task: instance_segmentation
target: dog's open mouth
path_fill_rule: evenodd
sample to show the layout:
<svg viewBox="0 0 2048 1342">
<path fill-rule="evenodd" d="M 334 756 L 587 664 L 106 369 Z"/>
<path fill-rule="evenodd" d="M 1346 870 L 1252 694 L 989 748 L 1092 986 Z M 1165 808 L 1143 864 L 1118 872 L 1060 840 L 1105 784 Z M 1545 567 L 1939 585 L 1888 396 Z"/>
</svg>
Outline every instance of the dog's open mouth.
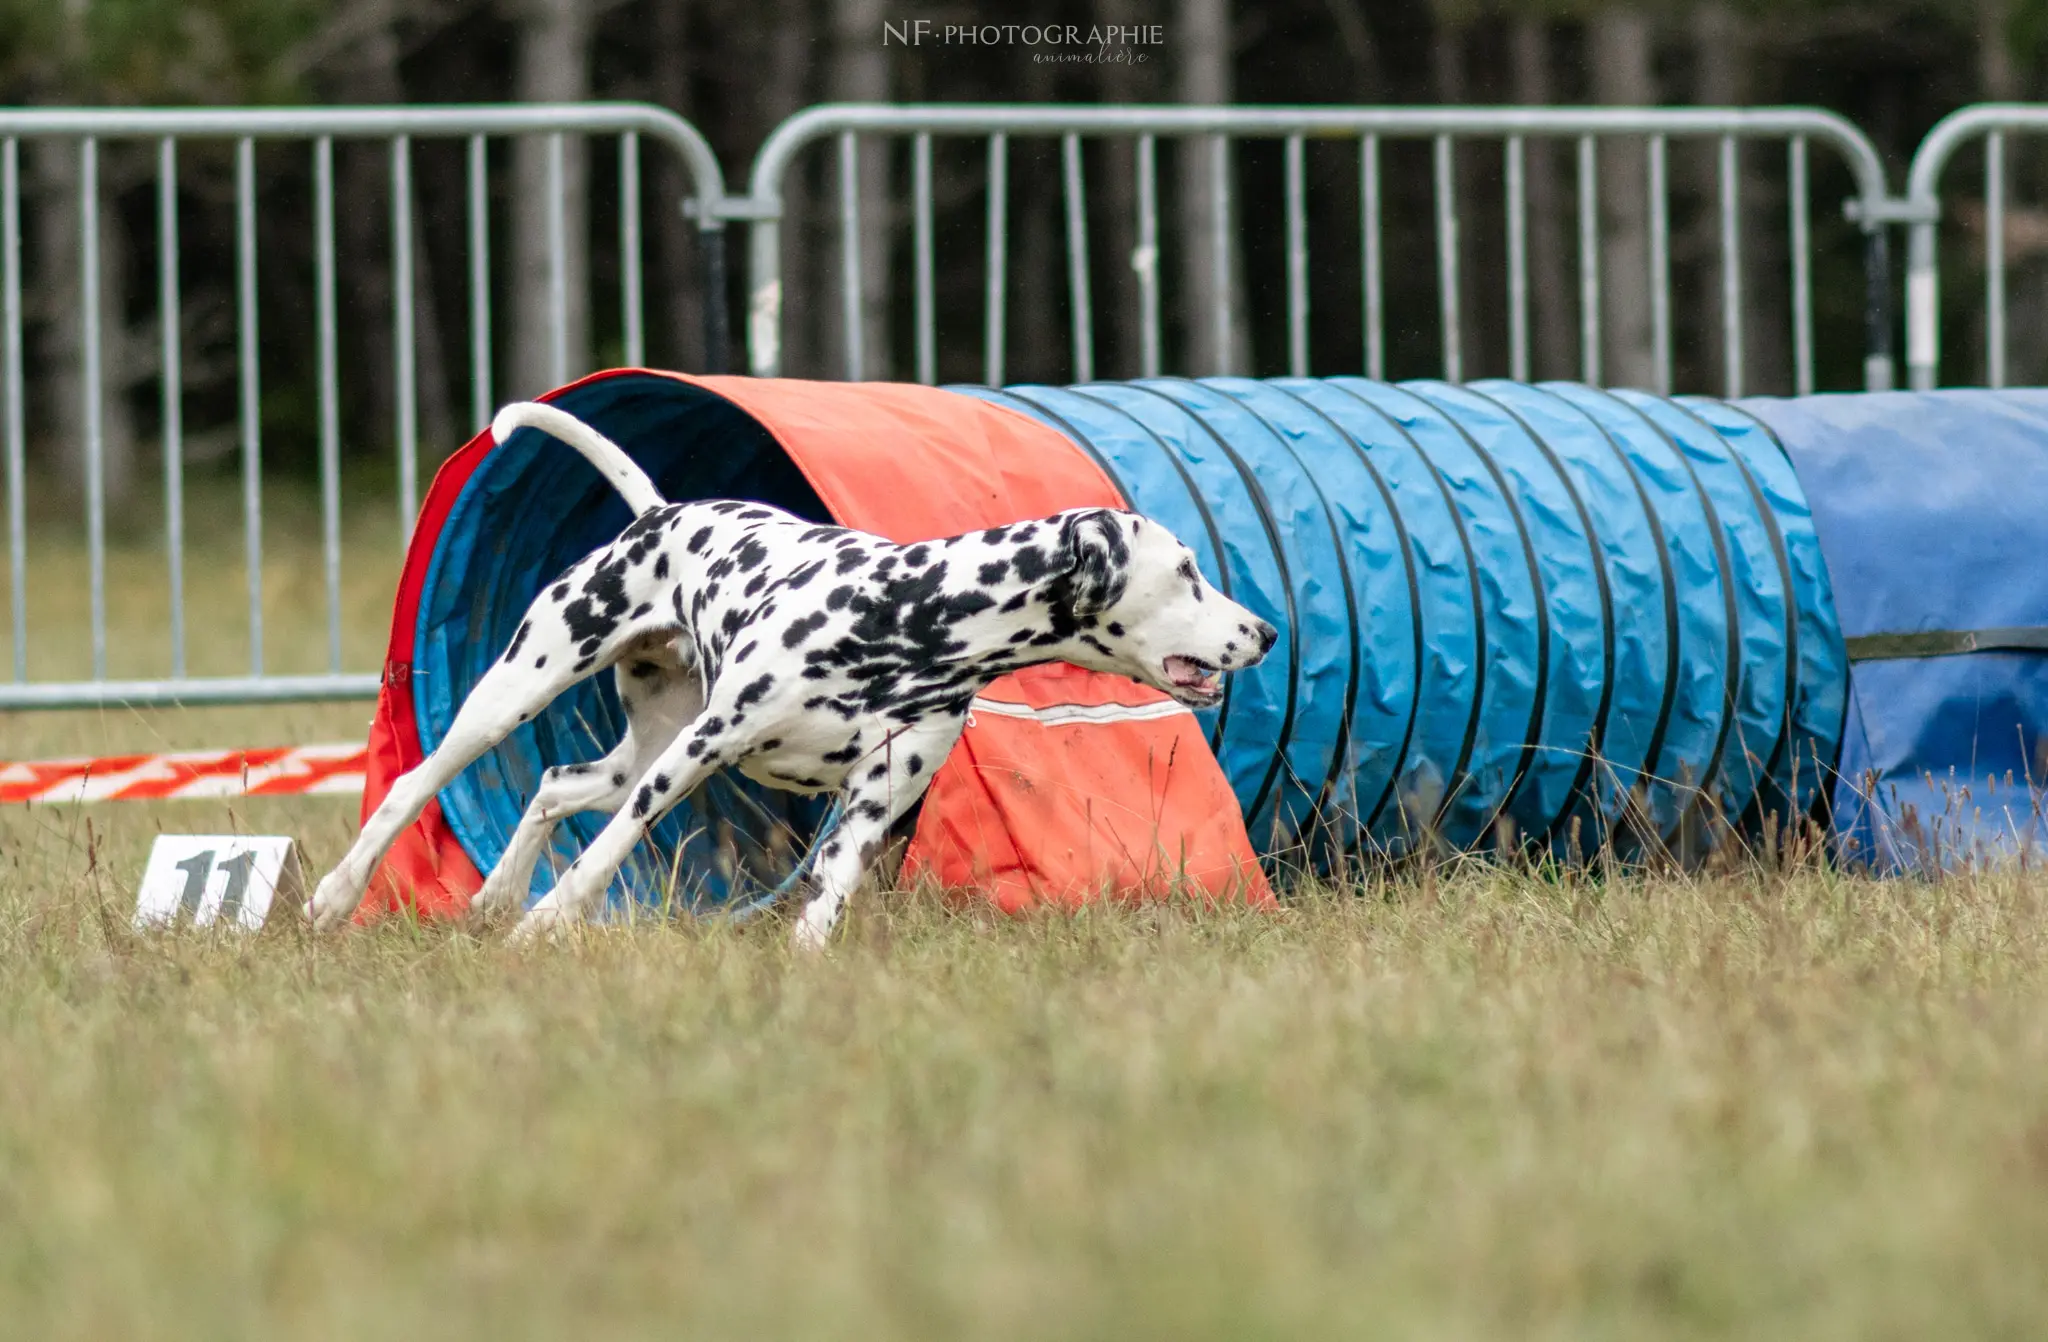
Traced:
<svg viewBox="0 0 2048 1342">
<path fill-rule="evenodd" d="M 1221 672 L 1214 665 L 1193 657 L 1177 654 L 1167 656 L 1161 664 L 1172 694 L 1185 702 L 1200 705 L 1212 704 L 1222 696 Z"/>
</svg>

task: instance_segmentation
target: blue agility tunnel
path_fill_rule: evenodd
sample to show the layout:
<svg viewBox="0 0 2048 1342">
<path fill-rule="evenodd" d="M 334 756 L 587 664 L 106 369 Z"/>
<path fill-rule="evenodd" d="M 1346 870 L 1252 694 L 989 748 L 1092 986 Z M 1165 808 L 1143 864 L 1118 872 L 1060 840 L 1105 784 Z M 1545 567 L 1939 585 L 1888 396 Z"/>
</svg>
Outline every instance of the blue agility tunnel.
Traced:
<svg viewBox="0 0 2048 1342">
<path fill-rule="evenodd" d="M 1731 820 L 1807 813 L 1838 750 L 1844 710 L 1845 656 L 1812 519 L 1783 448 L 1753 415 L 1728 405 L 1558 385 L 1223 378 L 973 391 L 1048 421 L 1094 454 L 1137 509 L 1165 521 L 1195 548 L 1211 577 L 1284 631 L 1265 664 L 1236 678 L 1208 725 L 1258 841 L 1271 850 L 1402 853 L 1427 831 L 1468 849 L 1506 840 L 1584 852 L 1611 836 L 1675 844 L 1688 813 L 1708 800 Z"/>
<path fill-rule="evenodd" d="M 1261 851 L 1288 860 L 1409 851 L 1425 833 L 1464 849 L 1514 842 L 1569 855 L 1607 840 L 1687 849 L 1709 809 L 1742 826 L 1828 813 L 1846 854 L 1893 869 L 1942 860 L 1936 850 L 2031 843 L 2041 727 L 2048 718 L 2048 567 L 2038 562 L 2048 501 L 2048 392 L 1849 395 L 1735 402 L 1504 382 L 1391 384 L 1338 379 L 1160 379 L 1068 387 L 952 388 L 1049 425 L 1099 465 L 1130 505 L 1169 526 L 1193 548 L 1208 578 L 1282 630 L 1267 662 L 1238 676 L 1202 722 Z M 625 525 L 625 509 L 580 459 L 528 431 L 471 464 L 421 551 L 409 707 L 428 750 L 548 577 Z M 556 402 L 622 442 L 672 498 L 751 496 L 821 520 L 832 513 L 764 428 L 705 387 L 658 374 L 616 373 L 566 391 Z M 721 785 L 669 820 L 626 884 L 682 870 L 708 903 L 722 904 L 786 871 L 820 813 L 781 794 Z M 496 859 L 543 767 L 601 754 L 620 730 L 608 685 L 583 685 L 442 793 L 446 822 L 480 870 Z M 595 833 L 593 816 L 565 825 L 561 861 Z"/>
</svg>

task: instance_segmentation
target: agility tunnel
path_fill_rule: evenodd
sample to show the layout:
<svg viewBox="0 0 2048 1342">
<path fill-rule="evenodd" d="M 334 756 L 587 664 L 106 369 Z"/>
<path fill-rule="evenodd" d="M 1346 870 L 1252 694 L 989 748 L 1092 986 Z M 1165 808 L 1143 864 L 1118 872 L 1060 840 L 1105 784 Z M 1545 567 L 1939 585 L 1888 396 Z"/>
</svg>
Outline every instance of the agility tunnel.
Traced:
<svg viewBox="0 0 2048 1342">
<path fill-rule="evenodd" d="M 1832 818 L 1845 853 L 1893 867 L 1923 864 L 1933 851 L 1916 826 L 1948 814 L 1951 848 L 2029 842 L 2034 821 L 2022 812 L 2048 690 L 2040 675 L 2048 579 L 2035 574 L 2048 481 L 2048 394 L 1954 392 L 1725 402 L 1553 384 L 1214 379 L 956 389 L 716 378 L 626 370 L 590 377 L 548 398 L 624 445 L 671 499 L 740 497 L 914 541 L 1073 506 L 1120 501 L 1166 524 L 1194 549 L 1208 578 L 1282 631 L 1272 654 L 1173 739 L 1143 737 L 1166 719 L 1155 695 L 1064 685 L 978 701 L 959 786 L 996 773 L 990 735 L 1022 721 L 1096 724 L 1091 744 L 1006 764 L 1018 790 L 961 803 L 936 782 L 911 844 L 999 853 L 1022 890 L 1042 890 L 1053 868 L 1117 881 L 1118 864 L 1083 851 L 1131 842 L 1102 832 L 1088 789 L 1128 811 L 1184 785 L 1155 775 L 1156 757 L 1205 744 L 1194 795 L 1235 797 L 1229 825 L 1184 801 L 1176 837 L 1217 869 L 1238 853 L 1310 867 L 1433 844 L 1546 848 L 1567 857 L 1607 841 L 1680 848 L 1724 830 L 1687 821 L 1713 813 L 1744 829 L 1815 813 Z M 484 435 L 446 462 L 428 496 L 401 587 L 365 803 L 435 743 L 547 579 L 624 528 L 628 510 L 580 456 L 531 429 L 496 447 Z M 497 859 L 544 767 L 598 757 L 620 732 L 607 677 L 581 685 L 454 782 L 394 858 L 373 897 L 435 910 L 459 902 Z M 614 889 L 617 898 L 674 888 L 696 909 L 753 903 L 787 874 L 820 821 L 820 804 L 720 778 L 667 818 Z M 588 815 L 563 825 L 553 866 L 566 865 L 602 822 Z M 1070 793 L 1063 810 L 1029 797 L 1035 770 Z"/>
</svg>

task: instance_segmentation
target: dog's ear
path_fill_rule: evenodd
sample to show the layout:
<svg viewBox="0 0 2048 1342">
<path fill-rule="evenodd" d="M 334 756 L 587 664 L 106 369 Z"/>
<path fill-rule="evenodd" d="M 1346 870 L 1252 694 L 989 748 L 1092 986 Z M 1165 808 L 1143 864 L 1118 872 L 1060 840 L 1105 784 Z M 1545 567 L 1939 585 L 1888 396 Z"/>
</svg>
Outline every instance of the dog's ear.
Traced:
<svg viewBox="0 0 2048 1342">
<path fill-rule="evenodd" d="M 1114 509 L 1098 508 L 1072 511 L 1063 520 L 1060 534 L 1058 567 L 1070 594 L 1072 608 L 1077 617 L 1098 614 L 1120 600 L 1127 586 L 1130 548 L 1125 532 L 1128 516 Z"/>
</svg>

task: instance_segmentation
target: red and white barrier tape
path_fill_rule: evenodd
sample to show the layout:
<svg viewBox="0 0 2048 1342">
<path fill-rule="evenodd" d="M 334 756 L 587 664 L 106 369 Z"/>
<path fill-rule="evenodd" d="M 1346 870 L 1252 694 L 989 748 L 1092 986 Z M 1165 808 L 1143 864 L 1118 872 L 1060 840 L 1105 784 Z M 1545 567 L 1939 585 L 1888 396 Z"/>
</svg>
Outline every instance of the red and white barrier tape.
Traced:
<svg viewBox="0 0 2048 1342">
<path fill-rule="evenodd" d="M 363 744 L 344 743 L 293 747 L 176 752 L 36 761 L 0 762 L 0 802 L 79 802 L 321 794 L 357 794 L 363 790 L 368 751 Z"/>
</svg>

